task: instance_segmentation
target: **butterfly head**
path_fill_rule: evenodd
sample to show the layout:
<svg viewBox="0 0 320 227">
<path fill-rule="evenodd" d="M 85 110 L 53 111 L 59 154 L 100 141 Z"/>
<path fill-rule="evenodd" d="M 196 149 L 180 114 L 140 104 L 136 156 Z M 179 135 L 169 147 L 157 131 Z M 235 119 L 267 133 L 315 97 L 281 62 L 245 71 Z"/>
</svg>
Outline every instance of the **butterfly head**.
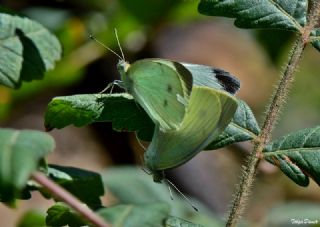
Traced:
<svg viewBox="0 0 320 227">
<path fill-rule="evenodd" d="M 164 171 L 152 171 L 153 179 L 154 182 L 156 183 L 160 183 L 164 180 L 162 179 L 165 179 Z"/>
<path fill-rule="evenodd" d="M 165 178 L 166 180 L 165 175 L 163 170 L 151 170 L 146 167 L 143 167 L 142 170 L 149 175 L 152 175 L 153 177 L 153 181 L 156 183 L 162 183 L 162 182 Z"/>
<path fill-rule="evenodd" d="M 130 64 L 124 60 L 119 60 L 118 65 L 117 63 L 117 68 L 120 73 L 121 74 L 126 73 L 128 69 L 130 66 Z"/>
</svg>

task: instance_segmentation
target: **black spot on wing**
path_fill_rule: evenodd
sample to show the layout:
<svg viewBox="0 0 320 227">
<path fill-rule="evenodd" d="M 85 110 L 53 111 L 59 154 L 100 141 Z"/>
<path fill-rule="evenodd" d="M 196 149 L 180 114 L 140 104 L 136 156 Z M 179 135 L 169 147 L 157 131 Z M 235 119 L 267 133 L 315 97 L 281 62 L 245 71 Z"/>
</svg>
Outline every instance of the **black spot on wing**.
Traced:
<svg viewBox="0 0 320 227">
<path fill-rule="evenodd" d="M 166 107 L 168 106 L 168 101 L 165 99 L 163 103 L 163 106 Z"/>
<path fill-rule="evenodd" d="M 225 89 L 228 92 L 232 94 L 235 94 L 240 88 L 240 82 L 237 78 L 233 76 L 228 72 L 225 71 L 221 69 L 213 68 L 212 71 L 215 75 L 219 82 Z"/>
<path fill-rule="evenodd" d="M 167 90 L 170 94 L 172 91 L 172 87 L 169 83 L 167 86 Z"/>
</svg>

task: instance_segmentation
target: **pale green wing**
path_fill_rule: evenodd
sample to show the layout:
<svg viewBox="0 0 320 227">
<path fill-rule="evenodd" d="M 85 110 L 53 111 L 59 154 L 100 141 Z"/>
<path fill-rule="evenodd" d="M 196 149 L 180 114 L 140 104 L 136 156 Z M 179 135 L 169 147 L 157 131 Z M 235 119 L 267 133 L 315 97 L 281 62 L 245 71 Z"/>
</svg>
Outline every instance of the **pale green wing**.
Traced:
<svg viewBox="0 0 320 227">
<path fill-rule="evenodd" d="M 223 90 L 231 94 L 235 94 L 240 88 L 240 81 L 235 77 L 228 72 L 225 71 L 221 69 L 205 65 L 194 64 L 188 63 L 180 62 L 186 69 L 190 71 L 193 76 L 193 84 L 196 85 L 201 86 L 205 86 L 221 90 Z"/>
<path fill-rule="evenodd" d="M 144 156 L 145 163 L 146 167 L 152 171 L 162 170 L 175 167 L 181 165 L 189 160 L 204 148 L 222 132 L 230 122 L 237 108 L 237 100 L 232 96 L 225 92 L 205 87 L 194 86 L 191 95 L 186 115 L 179 129 L 167 132 L 163 132 L 156 127 L 153 138 Z"/>
<path fill-rule="evenodd" d="M 192 77 L 191 73 L 179 64 L 183 69 L 177 69 L 169 60 L 153 59 L 144 59 L 134 62 L 128 69 L 125 75 L 128 77 L 124 79 L 128 92 L 132 94 L 135 99 L 145 110 L 156 124 L 160 125 L 161 130 L 166 131 L 178 128 L 180 125 L 184 117 L 192 88 Z"/>
</svg>

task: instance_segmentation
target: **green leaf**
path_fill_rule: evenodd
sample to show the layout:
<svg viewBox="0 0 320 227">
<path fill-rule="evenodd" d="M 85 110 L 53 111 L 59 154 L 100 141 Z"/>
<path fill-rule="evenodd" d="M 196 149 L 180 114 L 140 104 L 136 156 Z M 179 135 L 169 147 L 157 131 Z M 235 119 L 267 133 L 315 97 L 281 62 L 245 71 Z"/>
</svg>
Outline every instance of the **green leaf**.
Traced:
<svg viewBox="0 0 320 227">
<path fill-rule="evenodd" d="M 0 132 L 0 201 L 10 202 L 13 201 L 16 196 L 19 196 L 20 192 L 26 185 L 31 173 L 36 170 L 39 165 L 41 159 L 51 151 L 54 149 L 54 141 L 50 135 L 42 132 L 30 130 L 1 129 Z"/>
<path fill-rule="evenodd" d="M 124 166 L 120 168 L 110 168 L 102 175 L 104 183 L 108 191 L 110 191 L 113 195 L 119 199 L 121 203 L 132 203 L 137 204 L 141 203 L 164 202 L 170 202 L 170 196 L 168 196 L 168 190 L 165 185 L 157 184 L 152 181 L 152 177 L 143 172 L 144 171 L 136 167 Z M 131 187 L 127 187 L 128 184 Z"/>
<path fill-rule="evenodd" d="M 29 179 L 26 185 L 20 193 L 18 198 L 16 199 L 25 200 L 29 200 L 32 196 L 32 191 L 39 191 L 44 197 L 48 199 L 52 197 L 51 196 L 47 191 L 43 190 L 42 186 L 33 180 L 31 179 Z M 46 174 L 47 174 L 48 168 L 45 158 L 42 158 L 39 162 L 38 166 L 38 170 Z"/>
<path fill-rule="evenodd" d="M 58 184 L 70 192 L 79 199 L 83 202 L 89 206 L 94 209 L 100 208 L 102 204 L 101 203 L 100 196 L 104 195 L 104 189 L 101 177 L 99 174 L 89 171 L 77 168 L 71 167 L 66 167 L 55 165 L 49 165 L 48 172 L 48 176 Z"/>
<path fill-rule="evenodd" d="M 320 184 L 320 127 L 319 127 L 305 129 L 292 133 L 277 140 L 267 145 L 264 151 L 264 158 L 271 163 L 277 166 L 290 178 L 296 183 L 301 186 L 307 186 L 309 183 L 309 176 L 318 184 Z"/>
<path fill-rule="evenodd" d="M 315 28 L 311 33 L 310 37 L 310 41 L 313 46 L 319 51 L 320 51 L 320 28 Z"/>
<path fill-rule="evenodd" d="M 18 88 L 23 81 L 29 81 L 42 79 L 46 71 L 53 68 L 55 61 L 60 60 L 61 51 L 61 47 L 59 42 L 54 35 L 53 35 L 41 25 L 38 23 L 29 19 L 0 13 L 0 80 L 0 84 L 13 88 Z"/>
<path fill-rule="evenodd" d="M 227 127 L 223 133 L 214 141 L 205 148 L 207 150 L 212 150 L 220 148 L 237 142 L 241 142 L 251 140 L 255 138 L 259 133 L 260 129 L 252 112 L 248 105 L 242 100 L 238 100 L 238 108 L 231 122 Z"/>
<path fill-rule="evenodd" d="M 21 217 L 18 224 L 17 223 L 17 227 L 41 227 L 46 226 L 45 219 L 45 214 L 41 212 L 34 210 L 29 210 Z"/>
<path fill-rule="evenodd" d="M 196 224 L 190 222 L 177 217 L 170 217 L 166 219 L 165 226 L 168 227 L 203 227 L 202 225 Z"/>
<path fill-rule="evenodd" d="M 195 212 L 185 200 L 179 195 L 173 192 L 174 200 L 171 200 L 167 185 L 163 184 L 158 184 L 152 181 L 152 177 L 142 171 L 140 168 L 132 166 L 121 166 L 123 167 L 109 168 L 102 174 L 103 180 L 107 190 L 114 196 L 116 197 L 119 203 L 132 204 L 140 204 L 164 202 L 170 204 L 171 208 L 170 215 L 180 217 L 189 221 L 211 227 L 218 227 L 223 225 L 223 222 L 218 217 L 214 217 L 210 211 L 206 207 L 196 200 L 192 199 L 193 204 L 199 209 L 199 212 Z"/>
<path fill-rule="evenodd" d="M 135 226 L 143 227 L 147 227 L 152 226 L 157 227 L 157 226 L 161 227 L 168 216 L 170 211 L 170 206 L 166 203 L 154 203 L 150 204 L 146 204 L 136 205 L 131 204 L 125 205 L 118 205 L 111 207 L 100 209 L 97 213 L 102 216 L 107 222 L 111 223 L 113 227 L 137 227 Z"/>
<path fill-rule="evenodd" d="M 79 127 L 90 124 L 94 122 L 112 122 L 113 129 L 119 131 L 137 131 L 139 139 L 150 141 L 153 133 L 154 125 L 150 118 L 138 104 L 134 100 L 132 96 L 125 93 L 121 93 L 119 94 L 93 94 L 58 97 L 54 98 L 49 104 L 45 116 L 45 125 L 47 129 L 57 128 L 59 129 L 71 124 Z"/>
<path fill-rule="evenodd" d="M 242 28 L 253 28 L 278 29 L 287 30 L 299 32 L 306 23 L 306 18 L 308 6 L 308 0 L 232 0 L 201 0 L 198 7 L 198 11 L 203 14 L 211 16 L 222 16 L 235 18 L 235 26 Z"/>
<path fill-rule="evenodd" d="M 46 224 L 49 226 L 54 227 L 68 226 L 73 227 L 86 226 L 87 224 L 77 213 L 65 204 L 60 202 L 54 205 L 47 210 Z"/>
</svg>

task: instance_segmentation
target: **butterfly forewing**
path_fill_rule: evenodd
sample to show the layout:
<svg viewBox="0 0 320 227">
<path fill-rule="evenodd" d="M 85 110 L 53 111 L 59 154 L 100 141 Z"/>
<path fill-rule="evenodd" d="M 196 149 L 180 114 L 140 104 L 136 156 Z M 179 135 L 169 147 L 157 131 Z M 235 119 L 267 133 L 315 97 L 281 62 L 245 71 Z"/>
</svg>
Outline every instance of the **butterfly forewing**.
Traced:
<svg viewBox="0 0 320 227">
<path fill-rule="evenodd" d="M 177 70 L 171 65 L 169 61 L 157 59 L 145 59 L 137 61 L 130 66 L 126 73 L 131 82 L 127 84 L 129 92 L 133 95 L 136 100 L 146 111 L 155 123 L 160 125 L 161 130 L 166 131 L 179 128 L 186 112 L 190 94 L 192 89 L 192 76 L 188 70 L 182 72 Z"/>
</svg>

